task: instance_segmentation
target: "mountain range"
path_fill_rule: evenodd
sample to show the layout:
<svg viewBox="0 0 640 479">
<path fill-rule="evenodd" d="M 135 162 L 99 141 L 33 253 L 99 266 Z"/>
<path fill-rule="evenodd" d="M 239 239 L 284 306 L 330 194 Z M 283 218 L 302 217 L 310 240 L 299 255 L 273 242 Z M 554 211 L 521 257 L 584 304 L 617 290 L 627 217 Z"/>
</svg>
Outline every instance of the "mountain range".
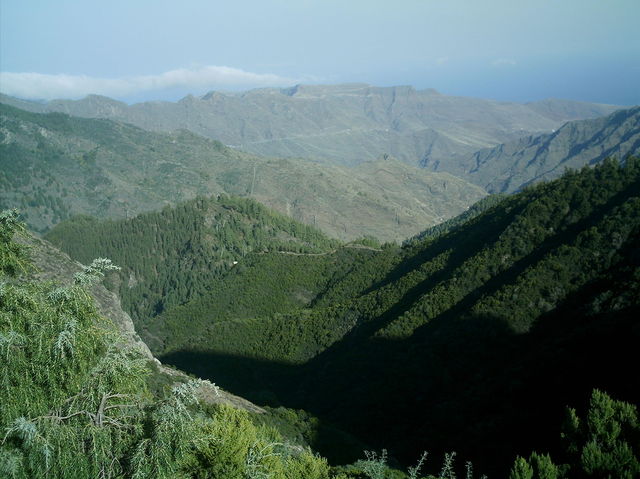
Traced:
<svg viewBox="0 0 640 479">
<path fill-rule="evenodd" d="M 640 106 L 628 109 L 621 110 L 604 117 L 588 120 L 568 122 L 552 133 L 527 137 L 492 148 L 478 151 L 469 158 L 465 167 L 467 173 L 462 176 L 473 183 L 481 186 L 491 193 L 510 193 L 534 182 L 557 178 L 568 168 L 574 169 L 600 162 L 609 156 L 624 161 L 628 155 L 637 155 L 640 151 Z"/>
<path fill-rule="evenodd" d="M 0 108 L 0 152 L 2 192 L 0 202 L 5 207 L 20 206 L 31 227 L 43 232 L 62 219 L 79 213 L 116 218 L 127 217 L 156 208 L 158 204 L 173 204 L 199 195 L 225 193 L 250 196 L 267 205 L 344 240 L 370 235 L 385 241 L 401 241 L 459 213 L 485 194 L 484 189 L 493 193 L 517 191 L 531 182 L 558 177 L 566 167 L 576 168 L 601 161 L 608 156 L 623 157 L 640 152 L 640 128 L 638 108 L 621 110 L 597 119 L 569 121 L 552 133 L 529 136 L 455 159 L 451 156 L 449 169 L 456 172 L 457 177 L 423 168 L 415 168 L 388 155 L 349 168 L 312 162 L 300 158 L 271 159 L 243 153 L 185 130 L 170 133 L 150 132 L 125 123 L 96 119 L 86 119 L 58 114 L 34 114 L 2 104 Z M 569 102 L 551 101 L 535 105 L 551 117 L 596 114 L 598 110 Z M 11 104 L 43 106 L 11 99 Z"/>
<path fill-rule="evenodd" d="M 88 214 L 100 217 L 123 218 L 202 195 L 229 194 L 249 196 L 294 218 L 319 227 L 332 236 L 344 239 L 372 235 L 384 241 L 399 241 L 459 213 L 486 194 L 482 189 L 447 173 L 434 173 L 391 159 L 366 162 L 354 168 L 318 164 L 299 159 L 268 159 L 240 152 L 185 130 L 169 133 L 150 132 L 128 124 L 108 120 L 78 118 L 59 113 L 41 114 L 31 113 L 0 104 L 0 208 L 19 207 L 31 227 L 40 232 L 75 214 Z"/>
<path fill-rule="evenodd" d="M 212 92 L 200 97 L 188 96 L 177 102 L 147 102 L 130 105 L 105 97 L 92 95 L 80 100 L 56 100 L 45 103 L 30 102 L 1 96 L 0 102 L 35 112 L 62 112 L 79 117 L 104 118 L 130 123 L 148 130 L 168 132 L 185 129 L 242 150 L 263 156 L 301 158 L 352 166 L 361 162 L 374 160 L 386 154 L 413 165 L 421 165 L 431 170 L 458 174 L 457 160 L 482 149 L 534 134 L 550 132 L 568 121 L 598 117 L 609 114 L 621 107 L 554 99 L 523 104 L 444 95 L 434 90 L 416 90 L 409 86 L 375 87 L 365 84 L 311 86 L 301 85 L 286 89 L 259 89 L 237 94 Z"/>
<path fill-rule="evenodd" d="M 453 466 L 453 450 L 482 474 L 513 479 L 612 477 L 632 479 L 640 472 L 638 382 L 632 375 L 640 314 L 640 109 L 551 100 L 523 105 L 454 97 L 407 87 L 379 88 L 355 84 L 255 90 L 239 94 L 212 93 L 179 101 L 128 105 L 102 97 L 43 103 L 0 97 L 0 208 L 20 207 L 27 222 L 42 238 L 23 236 L 17 211 L 0 211 L 0 380 L 8 393 L 0 396 L 0 475 L 19 477 L 115 476 L 311 479 L 418 478 L 417 469 L 407 469 L 427 450 L 446 464 L 426 467 L 438 479 L 463 476 L 464 463 Z M 191 381 L 186 373 L 215 382 Z"/>
</svg>

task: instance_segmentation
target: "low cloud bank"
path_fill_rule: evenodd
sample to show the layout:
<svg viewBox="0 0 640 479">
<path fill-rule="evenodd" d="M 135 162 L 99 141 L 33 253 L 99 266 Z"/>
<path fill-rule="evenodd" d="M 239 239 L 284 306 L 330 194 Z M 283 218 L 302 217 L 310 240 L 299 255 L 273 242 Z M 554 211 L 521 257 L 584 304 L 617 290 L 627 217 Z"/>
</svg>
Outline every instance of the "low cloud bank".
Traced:
<svg viewBox="0 0 640 479">
<path fill-rule="evenodd" d="M 296 80 L 272 74 L 262 74 L 249 72 L 227 66 L 206 66 L 193 69 L 176 69 L 156 75 L 149 75 L 121 78 L 99 78 L 81 75 L 26 73 L 0 72 L 0 93 L 27 99 L 38 99 L 49 100 L 59 98 L 77 99 L 90 94 L 96 94 L 114 97 L 125 97 L 151 91 L 158 91 L 173 88 L 182 88 L 190 90 L 250 88 L 272 86 L 285 86 L 293 84 Z"/>
</svg>

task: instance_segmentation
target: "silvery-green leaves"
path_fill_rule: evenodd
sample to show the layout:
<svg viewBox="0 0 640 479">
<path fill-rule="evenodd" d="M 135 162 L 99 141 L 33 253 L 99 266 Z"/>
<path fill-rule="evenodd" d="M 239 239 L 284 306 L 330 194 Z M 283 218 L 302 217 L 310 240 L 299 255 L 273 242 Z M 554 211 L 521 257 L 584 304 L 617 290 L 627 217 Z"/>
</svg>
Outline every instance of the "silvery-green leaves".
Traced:
<svg viewBox="0 0 640 479">
<path fill-rule="evenodd" d="M 98 258 L 93 260 L 93 261 L 89 266 L 85 267 L 83 271 L 75 274 L 74 277 L 74 283 L 81 286 L 89 286 L 95 283 L 105 276 L 105 273 L 109 271 L 120 270 L 121 268 L 112 264 L 111 260 L 106 258 Z"/>
<path fill-rule="evenodd" d="M 67 354 L 72 355 L 74 348 L 76 331 L 78 324 L 77 320 L 69 317 L 64 321 L 64 327 L 60 332 L 55 343 L 55 347 L 56 355 L 60 358 L 64 358 Z"/>
</svg>

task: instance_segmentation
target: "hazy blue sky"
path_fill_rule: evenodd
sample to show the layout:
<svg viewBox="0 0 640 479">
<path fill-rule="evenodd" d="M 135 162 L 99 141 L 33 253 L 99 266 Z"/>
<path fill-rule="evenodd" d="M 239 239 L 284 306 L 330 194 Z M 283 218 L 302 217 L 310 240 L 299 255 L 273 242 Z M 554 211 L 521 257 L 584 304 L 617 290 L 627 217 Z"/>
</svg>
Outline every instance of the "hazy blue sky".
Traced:
<svg viewBox="0 0 640 479">
<path fill-rule="evenodd" d="M 0 91 L 27 98 L 80 97 L 92 92 L 130 101 L 148 99 L 176 99 L 189 92 L 200 94 L 210 90 L 239 90 L 263 86 L 286 86 L 296 83 L 364 82 L 380 86 L 408 84 L 418 88 L 436 88 L 442 93 L 519 101 L 556 97 L 629 105 L 640 104 L 640 0 L 225 0 L 0 0 Z"/>
</svg>

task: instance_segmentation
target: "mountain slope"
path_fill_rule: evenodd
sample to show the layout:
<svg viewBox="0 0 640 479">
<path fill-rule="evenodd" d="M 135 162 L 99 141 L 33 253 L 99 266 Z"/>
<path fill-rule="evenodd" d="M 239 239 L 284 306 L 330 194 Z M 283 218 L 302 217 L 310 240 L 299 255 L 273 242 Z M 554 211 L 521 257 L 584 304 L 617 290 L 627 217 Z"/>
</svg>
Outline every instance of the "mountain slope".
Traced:
<svg viewBox="0 0 640 479">
<path fill-rule="evenodd" d="M 309 317 L 291 318 L 294 322 L 304 320 L 307 328 L 314 328 L 336 341 L 344 331 L 378 318 L 373 332 L 381 339 L 399 339 L 409 337 L 420 327 L 462 303 L 478 308 L 477 314 L 502 315 L 512 329 L 519 332 L 526 332 L 537 317 L 560 303 L 561 299 L 583 284 L 602 267 L 627 239 L 635 238 L 638 219 L 631 217 L 638 192 L 637 163 L 634 159 L 633 164 L 621 170 L 612 160 L 600 168 L 567 175 L 560 181 L 543 185 L 511 198 L 506 198 L 477 216 L 440 236 L 414 241 L 400 251 L 390 247 L 380 251 L 367 261 L 353 263 L 349 273 L 328 285 L 314 303 Z M 588 245 L 596 250 L 611 249 L 601 260 L 602 266 L 588 255 L 581 261 L 571 263 L 573 270 L 561 278 L 560 290 L 547 290 L 547 285 L 559 282 L 540 278 L 561 274 L 551 265 L 567 262 Z M 275 347 L 267 359 L 303 362 L 313 356 L 310 351 L 301 351 L 301 357 L 290 356 Z M 620 241 L 606 244 L 610 235 L 622 235 Z M 600 228 L 607 233 L 592 236 L 591 227 Z M 608 228 L 623 228 L 624 232 L 615 233 Z M 528 283 L 526 294 L 517 293 Z M 345 323 L 347 312 L 354 320 Z M 629 216 L 628 222 L 618 219 Z"/>
<path fill-rule="evenodd" d="M 516 191 L 532 182 L 555 178 L 561 175 L 566 168 L 578 168 L 600 162 L 607 157 L 615 157 L 622 161 L 629 155 L 637 155 L 640 151 L 640 106 L 631 109 L 618 111 L 602 118 L 569 122 L 553 133 L 523 138 L 517 141 L 478 151 L 467 162 L 467 173 L 463 176 L 470 181 L 481 186 L 491 193 Z"/>
<path fill-rule="evenodd" d="M 218 314 L 213 309 L 207 328 L 206 313 L 198 317 L 193 337 L 188 334 L 191 312 L 189 305 L 166 313 L 172 329 L 182 323 L 182 348 L 174 342 L 161 358 L 203 377 L 212 377 L 230 389 L 256 400 L 303 408 L 330 420 L 410 461 L 423 449 L 444 452 L 453 448 L 502 478 L 507 472 L 499 467 L 512 457 L 553 443 L 552 427 L 560 422 L 564 405 L 581 401 L 596 386 L 636 403 L 638 384 L 626 375 L 638 337 L 640 275 L 640 160 L 630 158 L 624 167 L 611 160 L 504 199 L 481 214 L 441 235 L 414 242 L 402 249 L 389 248 L 358 257 L 343 274 L 330 281 L 305 308 L 277 314 L 262 310 L 248 317 L 233 310 L 217 324 Z M 219 289 L 233 296 L 257 273 L 251 267 L 220 279 Z M 287 268 L 264 265 L 264 275 Z"/>
<path fill-rule="evenodd" d="M 371 234 L 385 240 L 401 240 L 462 211 L 485 194 L 481 189 L 448 174 L 436 174 L 406 165 L 392 159 L 364 164 L 355 169 L 320 165 L 300 160 L 265 159 L 241 153 L 186 131 L 165 134 L 148 132 L 133 126 L 105 120 L 76 118 L 61 114 L 34 114 L 0 104 L 0 207 L 19 207 L 32 228 L 43 232 L 63 219 L 79 213 L 105 218 L 123 218 L 202 195 L 226 193 L 252 197 L 296 219 L 319 227 L 329 234 L 346 240 Z"/>
<path fill-rule="evenodd" d="M 349 276 L 355 265 L 365 261 L 379 249 L 357 244 L 348 244 L 321 254 L 291 254 L 276 252 L 249 255 L 241 260 L 238 265 L 226 274 L 214 279 L 203 294 L 181 305 L 170 307 L 160 315 L 140 321 L 138 330 L 152 350 L 159 354 L 165 354 L 190 349 L 263 358 L 270 357 L 273 348 L 280 349 L 279 358 L 305 356 L 321 351 L 325 345 L 302 327 L 298 328 L 296 341 L 291 341 L 289 315 L 298 314 L 305 318 L 305 310 L 316 304 L 331 285 Z"/>
<path fill-rule="evenodd" d="M 96 257 L 107 257 L 124 266 L 112 288 L 118 289 L 124 305 L 136 321 L 159 314 L 168 307 L 181 304 L 207 290 L 211 281 L 227 272 L 245 256 L 255 251 L 261 253 L 272 251 L 319 254 L 330 250 L 338 245 L 337 241 L 328 238 L 318 230 L 271 211 L 253 200 L 220 196 L 216 198 L 197 198 L 172 208 L 166 207 L 160 212 L 142 214 L 130 220 L 108 221 L 101 222 L 91 217 L 75 217 L 56 226 L 45 236 L 48 240 L 80 261 L 87 262 Z"/>
<path fill-rule="evenodd" d="M 113 326 L 100 315 L 87 287 L 111 268 L 93 265 L 77 275 L 72 284 L 61 284 L 23 275 L 30 267 L 24 246 L 12 241 L 22 229 L 15 213 L 0 212 L 0 343 L 3 359 L 0 363 L 0 377 L 3 393 L 0 397 L 0 426 L 4 432 L 0 447 L 0 473 L 2 477 L 27 478 L 134 477 L 144 479 L 163 477 L 214 477 L 237 478 L 255 476 L 256 470 L 270 478 L 344 479 L 344 475 L 332 474 L 326 460 L 316 455 L 307 447 L 293 445 L 273 428 L 255 424 L 247 411 L 200 401 L 204 390 L 217 397 L 219 390 L 213 383 L 173 376 L 169 382 L 177 383 L 158 394 L 152 394 L 146 381 L 157 372 L 139 349 L 129 347 Z M 41 241 L 29 242 L 47 268 L 47 254 L 53 253 L 55 266 L 67 266 L 63 257 Z"/>
<path fill-rule="evenodd" d="M 386 153 L 410 164 L 420 164 L 432 170 L 459 173 L 455 160 L 478 150 L 534 133 L 553 130 L 569 120 L 595 117 L 611 113 L 617 107 L 560 100 L 548 100 L 540 103 L 518 104 L 442 95 L 434 90 L 417 91 L 407 86 L 380 88 L 362 84 L 301 86 L 285 89 L 258 89 L 239 94 L 212 92 L 201 97 L 188 96 L 176 103 L 164 102 L 149 102 L 129 105 L 94 95 L 78 101 L 58 100 L 44 104 L 32 103 L 31 108 L 37 112 L 56 111 L 84 117 L 105 118 L 128 122 L 146 129 L 165 131 L 186 129 L 249 152 L 269 156 L 309 158 L 350 165 L 375 159 Z M 25 103 L 4 96 L 1 100 L 26 109 Z"/>
<path fill-rule="evenodd" d="M 101 282 L 92 285 L 89 291 L 99 314 L 110 321 L 120 338 L 123 348 L 134 351 L 149 361 L 156 381 L 173 384 L 186 382 L 189 378 L 186 374 L 174 368 L 169 368 L 163 365 L 153 356 L 146 343 L 140 339 L 130 315 L 123 309 L 119 295 L 107 289 Z M 61 286 L 67 287 L 71 286 L 75 274 L 84 270 L 85 266 L 74 260 L 47 241 L 29 234 L 24 236 L 16 236 L 14 240 L 26 246 L 29 259 L 35 268 L 29 275 L 30 280 L 41 282 L 53 282 Z M 207 384 L 202 384 L 200 390 L 200 395 L 207 403 L 221 403 L 252 412 L 261 414 L 266 411 L 245 399 L 218 388 L 215 394 Z"/>
<path fill-rule="evenodd" d="M 230 390 L 256 402 L 304 409 L 410 462 L 425 448 L 436 455 L 454 449 L 486 471 L 503 478 L 514 455 L 553 446 L 565 404 L 580 404 L 595 386 L 633 403 L 638 401 L 638 382 L 627 375 L 629 364 L 634 364 L 640 314 L 640 160 L 630 157 L 623 166 L 611 159 L 502 199 L 465 221 L 451 226 L 440 236 L 429 234 L 402 247 L 348 249 L 331 247 L 301 255 L 254 251 L 227 272 L 212 279 L 199 295 L 169 307 L 150 320 L 139 322 L 162 360 L 202 377 L 209 377 Z M 153 253 L 161 259 L 176 247 L 159 240 Z"/>
</svg>

